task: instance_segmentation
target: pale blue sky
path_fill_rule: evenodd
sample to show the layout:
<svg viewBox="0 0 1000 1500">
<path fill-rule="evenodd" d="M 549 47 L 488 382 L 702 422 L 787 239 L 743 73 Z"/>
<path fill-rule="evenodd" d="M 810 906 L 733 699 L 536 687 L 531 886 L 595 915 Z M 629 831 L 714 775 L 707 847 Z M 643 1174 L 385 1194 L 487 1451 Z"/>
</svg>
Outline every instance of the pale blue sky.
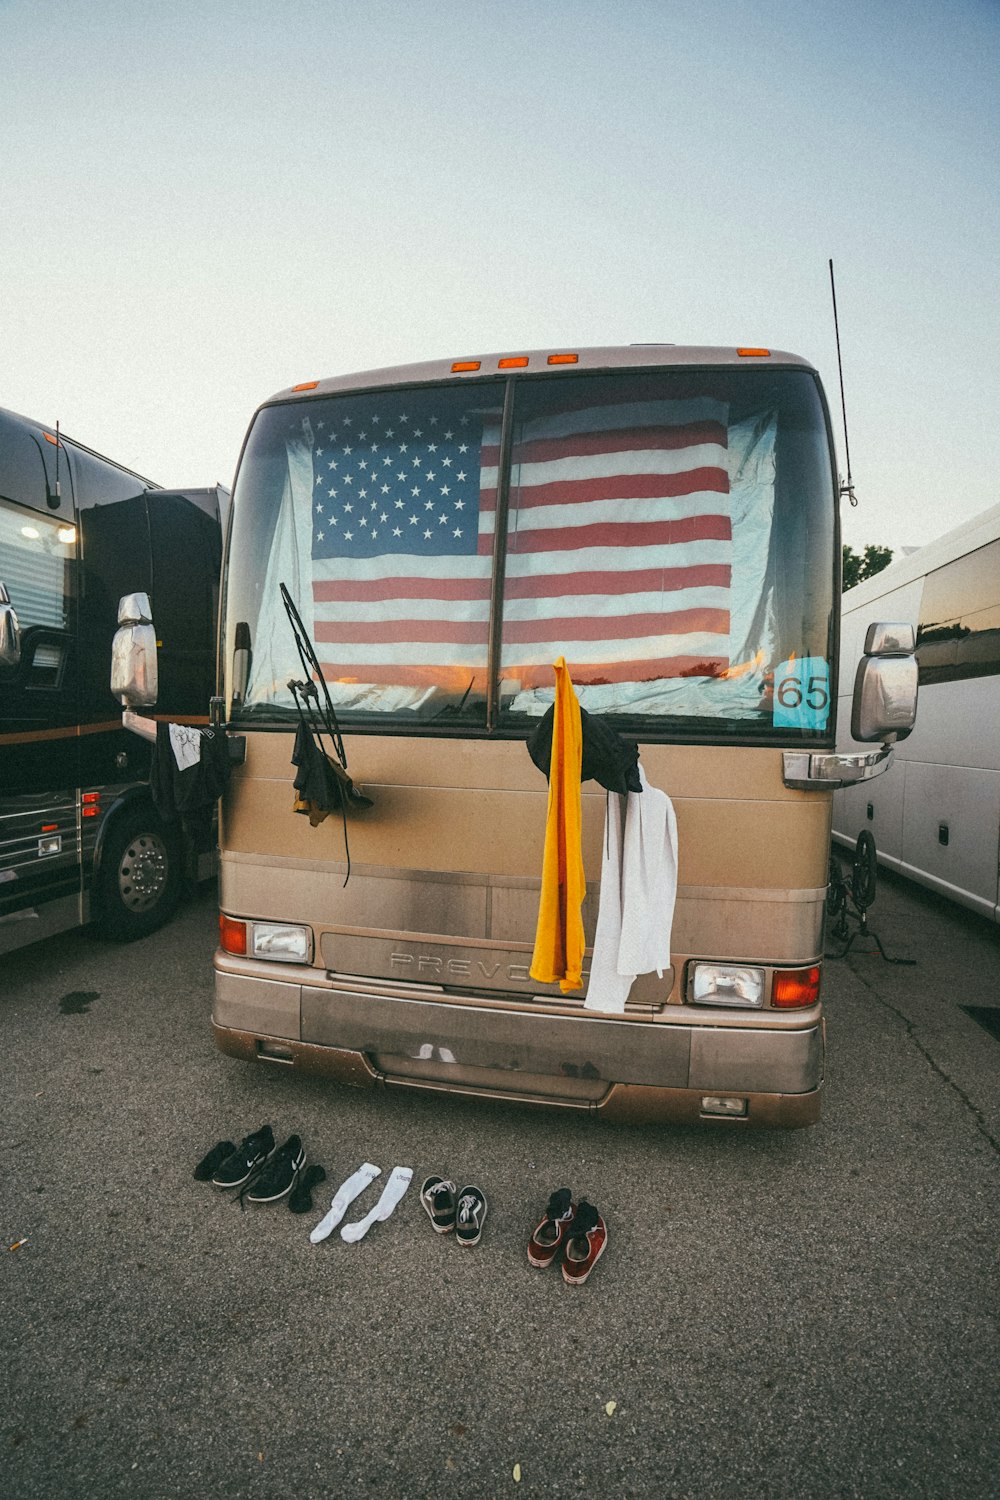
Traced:
<svg viewBox="0 0 1000 1500">
<path fill-rule="evenodd" d="M 847 540 L 921 544 L 998 501 L 995 430 L 1000 399 L 997 247 L 1000 243 L 1000 6 L 996 0 L 818 1 L 649 0 L 408 0 L 248 1 L 0 0 L 4 87 L 0 136 L 0 404 L 46 421 L 167 485 L 231 482 L 243 433 L 257 403 L 292 382 L 411 360 L 540 347 L 639 342 L 766 344 L 811 358 L 824 377 L 844 458 L 827 263 L 835 258 L 854 477 L 862 505 L 844 516 Z"/>
</svg>

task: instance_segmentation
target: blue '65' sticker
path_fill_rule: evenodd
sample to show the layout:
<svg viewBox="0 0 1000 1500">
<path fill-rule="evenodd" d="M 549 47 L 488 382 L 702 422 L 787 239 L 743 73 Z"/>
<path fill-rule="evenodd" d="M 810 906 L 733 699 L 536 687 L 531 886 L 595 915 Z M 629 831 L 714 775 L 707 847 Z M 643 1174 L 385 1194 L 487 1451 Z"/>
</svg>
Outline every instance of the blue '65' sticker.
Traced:
<svg viewBox="0 0 1000 1500">
<path fill-rule="evenodd" d="M 773 725 L 778 726 L 820 731 L 826 728 L 830 701 L 829 666 L 825 658 L 810 656 L 785 660 L 774 671 Z"/>
</svg>

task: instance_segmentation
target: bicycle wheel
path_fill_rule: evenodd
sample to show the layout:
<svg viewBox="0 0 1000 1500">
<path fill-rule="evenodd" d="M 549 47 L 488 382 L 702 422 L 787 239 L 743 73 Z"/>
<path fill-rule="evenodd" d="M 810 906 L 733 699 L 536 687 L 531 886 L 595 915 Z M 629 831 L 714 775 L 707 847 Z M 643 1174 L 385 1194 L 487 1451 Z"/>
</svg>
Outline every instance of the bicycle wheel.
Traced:
<svg viewBox="0 0 1000 1500">
<path fill-rule="evenodd" d="M 877 855 L 875 841 L 869 830 L 863 830 L 859 835 L 856 845 L 852 866 L 851 887 L 852 898 L 857 908 L 862 911 L 874 903 L 877 881 Z"/>
</svg>

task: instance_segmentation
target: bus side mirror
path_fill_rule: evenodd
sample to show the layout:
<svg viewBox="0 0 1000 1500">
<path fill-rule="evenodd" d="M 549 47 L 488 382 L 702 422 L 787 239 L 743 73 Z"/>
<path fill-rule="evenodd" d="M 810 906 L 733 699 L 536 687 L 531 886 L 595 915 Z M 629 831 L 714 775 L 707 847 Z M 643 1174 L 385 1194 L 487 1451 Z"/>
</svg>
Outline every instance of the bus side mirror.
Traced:
<svg viewBox="0 0 1000 1500">
<path fill-rule="evenodd" d="M 852 738 L 863 743 L 903 739 L 911 732 L 916 718 L 918 691 L 918 664 L 914 654 L 915 642 L 913 626 L 906 624 L 875 623 L 869 626 L 865 642 L 865 653 L 859 664 L 855 680 L 851 725 Z"/>
<path fill-rule="evenodd" d="M 127 709 L 155 705 L 158 693 L 156 639 L 151 620 L 151 611 L 148 596 L 143 592 L 122 597 L 118 612 L 119 628 L 113 638 L 110 687 L 112 693 Z"/>
<path fill-rule="evenodd" d="M 16 667 L 20 660 L 20 633 L 16 614 L 11 603 L 6 587 L 0 581 L 0 667 Z"/>
</svg>

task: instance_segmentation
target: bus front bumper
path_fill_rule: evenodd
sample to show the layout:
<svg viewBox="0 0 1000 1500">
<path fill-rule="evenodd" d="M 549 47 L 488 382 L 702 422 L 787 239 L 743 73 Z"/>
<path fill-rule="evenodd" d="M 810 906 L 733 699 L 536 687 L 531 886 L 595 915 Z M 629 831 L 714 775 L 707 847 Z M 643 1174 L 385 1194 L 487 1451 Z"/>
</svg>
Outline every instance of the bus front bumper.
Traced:
<svg viewBox="0 0 1000 1500">
<path fill-rule="evenodd" d="M 254 963 L 217 952 L 213 1029 L 218 1047 L 229 1055 L 319 1074 L 355 1087 L 393 1087 L 441 1091 L 535 1105 L 588 1110 L 614 1121 L 738 1124 L 792 1127 L 813 1124 L 819 1117 L 824 1058 L 823 1020 L 818 1006 L 795 1015 L 755 1016 L 753 1025 L 734 1013 L 702 1015 L 694 1023 L 686 1006 L 663 1018 L 605 1016 L 594 1012 L 558 1014 L 476 997 L 404 994 L 396 987 L 362 979 L 334 978 L 282 964 Z"/>
</svg>

